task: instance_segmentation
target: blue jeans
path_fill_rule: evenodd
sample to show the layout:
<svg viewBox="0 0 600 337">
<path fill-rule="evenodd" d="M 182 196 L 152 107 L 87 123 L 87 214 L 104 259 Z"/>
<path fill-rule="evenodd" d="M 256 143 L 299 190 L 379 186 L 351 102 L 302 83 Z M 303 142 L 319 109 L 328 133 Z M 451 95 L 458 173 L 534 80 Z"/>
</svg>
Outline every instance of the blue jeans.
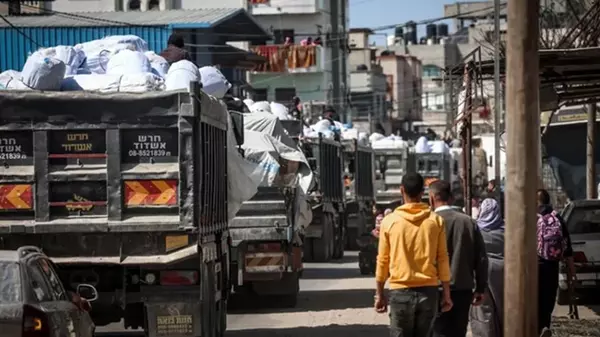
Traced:
<svg viewBox="0 0 600 337">
<path fill-rule="evenodd" d="M 426 337 L 430 336 L 435 318 L 439 311 L 439 294 L 438 287 L 421 287 L 417 288 L 395 289 L 390 291 L 389 299 L 390 333 L 390 337 Z"/>
</svg>

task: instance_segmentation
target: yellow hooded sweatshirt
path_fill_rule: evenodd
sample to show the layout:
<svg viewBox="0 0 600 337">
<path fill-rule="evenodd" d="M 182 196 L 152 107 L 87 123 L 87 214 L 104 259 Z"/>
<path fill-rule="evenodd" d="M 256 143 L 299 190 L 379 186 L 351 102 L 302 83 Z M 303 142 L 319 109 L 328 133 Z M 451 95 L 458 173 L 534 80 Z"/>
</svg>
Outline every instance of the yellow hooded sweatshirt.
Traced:
<svg viewBox="0 0 600 337">
<path fill-rule="evenodd" d="M 449 282 L 451 278 L 444 223 L 442 218 L 430 210 L 428 205 L 424 203 L 408 203 L 397 208 L 390 214 L 383 219 L 380 229 L 379 246 L 377 261 L 376 280 L 383 283 L 389 279 L 389 289 L 410 288 L 432 286 L 437 286 L 442 282 Z"/>
</svg>

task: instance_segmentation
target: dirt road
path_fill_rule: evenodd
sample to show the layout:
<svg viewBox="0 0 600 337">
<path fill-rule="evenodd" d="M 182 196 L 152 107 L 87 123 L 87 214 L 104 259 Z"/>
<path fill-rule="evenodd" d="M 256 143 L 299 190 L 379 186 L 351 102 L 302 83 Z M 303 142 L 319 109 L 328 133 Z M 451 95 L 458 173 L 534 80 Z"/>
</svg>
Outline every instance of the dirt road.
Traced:
<svg viewBox="0 0 600 337">
<path fill-rule="evenodd" d="M 376 314 L 372 308 L 374 289 L 374 277 L 362 277 L 359 273 L 357 265 L 357 253 L 351 251 L 341 262 L 320 264 L 307 264 L 301 284 L 301 293 L 298 305 L 293 309 L 256 308 L 256 303 L 233 303 L 228 318 L 228 331 L 226 337 L 322 337 L 341 336 L 345 337 L 380 336 L 388 336 L 387 324 L 388 316 Z M 589 321 L 566 322 L 561 320 L 561 324 L 581 327 L 589 322 L 591 326 L 600 326 L 600 307 L 582 307 L 580 309 L 581 318 Z M 110 335 L 116 337 L 131 337 L 131 333 L 122 332 L 117 324 L 99 331 L 111 331 Z M 600 336 L 598 329 L 591 328 L 570 336 Z M 568 310 L 564 307 L 557 307 L 555 314 L 559 316 L 565 316 Z"/>
</svg>

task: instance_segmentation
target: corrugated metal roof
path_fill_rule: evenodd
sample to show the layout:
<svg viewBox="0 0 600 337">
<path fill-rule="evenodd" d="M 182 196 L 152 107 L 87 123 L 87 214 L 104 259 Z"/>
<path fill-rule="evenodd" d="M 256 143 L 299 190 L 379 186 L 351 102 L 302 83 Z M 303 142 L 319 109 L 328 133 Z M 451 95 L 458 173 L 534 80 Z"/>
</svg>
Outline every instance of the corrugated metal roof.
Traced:
<svg viewBox="0 0 600 337">
<path fill-rule="evenodd" d="M 245 11 L 242 9 L 209 8 L 211 9 L 154 11 L 106 12 L 61 13 L 55 12 L 48 15 L 16 16 L 10 16 L 6 17 L 13 26 L 20 27 L 83 27 L 106 26 L 153 26 L 162 25 L 174 28 L 209 28 L 235 15 Z M 8 23 L 0 20 L 0 27 L 11 27 Z"/>
</svg>

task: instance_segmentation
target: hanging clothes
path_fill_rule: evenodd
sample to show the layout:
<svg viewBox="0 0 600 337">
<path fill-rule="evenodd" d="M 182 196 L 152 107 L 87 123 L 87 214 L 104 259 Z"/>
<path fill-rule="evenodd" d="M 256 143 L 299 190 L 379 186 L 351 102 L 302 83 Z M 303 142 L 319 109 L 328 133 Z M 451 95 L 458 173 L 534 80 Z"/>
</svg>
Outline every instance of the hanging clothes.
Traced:
<svg viewBox="0 0 600 337">
<path fill-rule="evenodd" d="M 288 56 L 288 69 L 297 69 L 302 68 L 304 69 L 316 66 L 316 46 L 312 45 L 295 45 L 291 47 Z"/>
</svg>

